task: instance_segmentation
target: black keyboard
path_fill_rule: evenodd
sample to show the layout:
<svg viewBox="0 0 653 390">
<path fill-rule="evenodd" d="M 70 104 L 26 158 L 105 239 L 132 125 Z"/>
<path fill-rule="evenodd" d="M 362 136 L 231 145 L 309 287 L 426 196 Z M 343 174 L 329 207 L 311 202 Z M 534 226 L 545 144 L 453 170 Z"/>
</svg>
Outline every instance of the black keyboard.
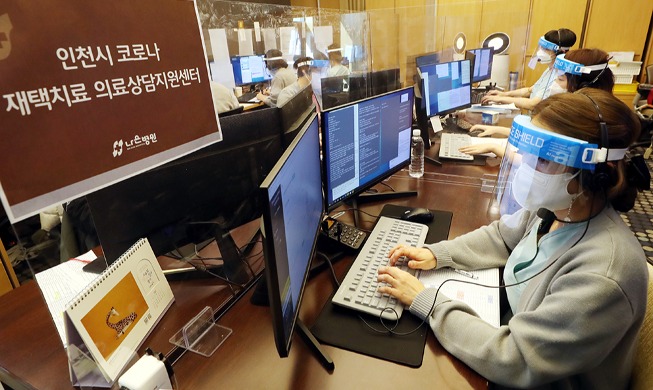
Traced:
<svg viewBox="0 0 653 390">
<path fill-rule="evenodd" d="M 257 96 L 258 92 L 257 91 L 253 91 L 253 92 L 244 93 L 239 97 L 238 98 L 239 103 L 247 103 L 252 99 L 253 99 Z"/>
<path fill-rule="evenodd" d="M 653 88 L 653 84 L 641 83 L 638 85 L 638 89 L 647 90 L 652 90 Z"/>
</svg>

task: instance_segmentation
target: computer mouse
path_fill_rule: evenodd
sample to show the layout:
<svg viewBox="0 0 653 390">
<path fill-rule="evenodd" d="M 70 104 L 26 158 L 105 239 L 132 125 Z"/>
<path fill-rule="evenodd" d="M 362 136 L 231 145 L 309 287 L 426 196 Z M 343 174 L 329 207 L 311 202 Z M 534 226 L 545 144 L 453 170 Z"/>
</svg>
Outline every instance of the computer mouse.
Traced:
<svg viewBox="0 0 653 390">
<path fill-rule="evenodd" d="M 432 213 L 429 209 L 425 208 L 417 207 L 419 208 L 415 208 L 408 210 L 406 210 L 402 216 L 401 219 L 413 222 L 421 223 L 426 224 L 432 221 L 434 217 Z"/>
</svg>

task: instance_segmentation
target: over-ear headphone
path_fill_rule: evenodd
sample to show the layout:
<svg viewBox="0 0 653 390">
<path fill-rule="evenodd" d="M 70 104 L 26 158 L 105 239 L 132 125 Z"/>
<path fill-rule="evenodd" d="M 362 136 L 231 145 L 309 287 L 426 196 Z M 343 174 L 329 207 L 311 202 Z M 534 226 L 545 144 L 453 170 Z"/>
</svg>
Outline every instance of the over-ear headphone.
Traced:
<svg viewBox="0 0 653 390">
<path fill-rule="evenodd" d="M 582 171 L 582 183 L 589 189 L 594 192 L 603 191 L 607 189 L 611 184 L 610 169 L 606 160 L 605 162 L 596 163 L 596 166 L 593 172 L 586 170 Z M 582 94 L 590 100 L 596 111 L 599 120 L 600 132 L 600 139 L 599 148 L 605 147 L 609 153 L 609 138 L 608 127 L 602 115 L 602 113 L 599 107 L 590 95 Z"/>
</svg>

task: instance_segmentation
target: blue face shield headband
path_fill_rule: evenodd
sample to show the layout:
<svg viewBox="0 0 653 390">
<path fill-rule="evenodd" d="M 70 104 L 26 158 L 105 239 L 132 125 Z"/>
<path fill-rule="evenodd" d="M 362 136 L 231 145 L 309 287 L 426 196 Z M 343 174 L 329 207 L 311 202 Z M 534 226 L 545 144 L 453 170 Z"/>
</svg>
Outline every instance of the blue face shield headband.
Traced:
<svg viewBox="0 0 653 390">
<path fill-rule="evenodd" d="M 608 66 L 608 62 L 594 65 L 585 65 L 569 60 L 565 58 L 565 54 L 561 54 L 556 57 L 554 64 L 554 68 L 558 70 L 562 73 L 567 73 L 575 75 L 579 75 L 588 74 L 594 71 L 605 70 Z"/>
<path fill-rule="evenodd" d="M 539 46 L 546 50 L 557 52 L 561 50 L 565 51 L 570 49 L 570 47 L 562 47 L 557 44 L 554 43 L 547 40 L 546 40 L 544 36 L 540 37 L 538 42 Z"/>
<path fill-rule="evenodd" d="M 596 164 L 608 161 L 614 161 L 623 159 L 627 149 L 598 148 L 598 145 L 552 132 L 539 127 L 531 123 L 531 117 L 524 115 L 520 115 L 514 118 L 508 142 L 522 153 L 527 153 L 552 162 L 574 168 L 594 170 Z"/>
</svg>

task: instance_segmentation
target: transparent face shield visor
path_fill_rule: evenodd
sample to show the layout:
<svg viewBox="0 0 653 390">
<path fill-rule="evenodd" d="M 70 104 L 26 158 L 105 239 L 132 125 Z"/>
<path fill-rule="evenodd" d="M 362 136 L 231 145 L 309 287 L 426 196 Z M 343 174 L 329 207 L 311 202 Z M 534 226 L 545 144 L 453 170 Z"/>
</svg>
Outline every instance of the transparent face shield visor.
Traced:
<svg viewBox="0 0 653 390">
<path fill-rule="evenodd" d="M 595 144 L 552 132 L 533 124 L 529 116 L 519 115 L 514 120 L 505 153 L 489 207 L 488 214 L 493 220 L 501 217 L 507 220 L 521 209 L 525 209 L 536 212 L 543 208 L 554 212 L 562 210 L 569 211 L 576 197 L 582 193 L 584 188 L 582 181 L 585 176 L 580 174 L 581 170 L 595 171 L 596 163 L 621 159 L 625 154 L 626 149 L 612 149 L 600 148 Z"/>
<path fill-rule="evenodd" d="M 566 74 L 581 76 L 590 74 L 593 72 L 598 72 L 596 76 L 588 84 L 590 85 L 597 81 L 609 66 L 609 59 L 604 63 L 592 65 L 585 65 L 566 59 L 565 54 L 561 54 L 556 57 L 554 64 L 555 73 L 556 78 Z"/>
<path fill-rule="evenodd" d="M 557 53 L 561 50 L 565 51 L 569 49 L 568 47 L 561 47 L 554 43 L 547 40 L 543 36 L 538 39 L 538 46 L 532 56 L 530 61 L 528 65 L 530 69 L 534 69 L 538 63 L 546 64 L 550 64 L 552 62 L 555 55 Z"/>
</svg>

